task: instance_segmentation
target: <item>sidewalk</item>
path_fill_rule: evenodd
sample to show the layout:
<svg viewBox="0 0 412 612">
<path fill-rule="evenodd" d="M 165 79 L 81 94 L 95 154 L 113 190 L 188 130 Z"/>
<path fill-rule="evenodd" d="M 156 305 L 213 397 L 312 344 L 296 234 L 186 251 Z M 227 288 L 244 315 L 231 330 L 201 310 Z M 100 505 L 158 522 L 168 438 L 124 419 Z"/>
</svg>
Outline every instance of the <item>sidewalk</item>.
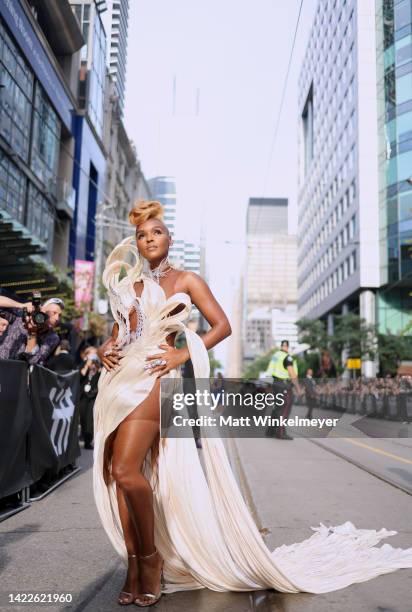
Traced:
<svg viewBox="0 0 412 612">
<path fill-rule="evenodd" d="M 125 577 L 125 567 L 109 541 L 101 525 L 92 494 L 92 452 L 83 450 L 78 463 L 83 469 L 76 475 L 43 499 L 33 503 L 29 508 L 0 523 L 1 569 L 0 610 L 53 611 L 67 610 L 93 612 L 107 612 L 120 609 L 117 603 L 117 595 L 123 585 Z M 193 611 L 200 612 L 250 612 L 250 593 L 216 593 L 204 589 L 199 591 L 184 592 L 168 595 L 157 604 L 156 610 L 167 612 Z M 72 593 L 73 603 L 53 605 L 9 604 L 8 593 Z M 128 610 L 138 610 L 137 606 L 128 606 Z"/>
<path fill-rule="evenodd" d="M 118 609 L 116 598 L 125 578 L 125 568 L 106 537 L 95 508 L 92 494 L 91 453 L 83 450 L 79 463 L 84 469 L 44 499 L 0 524 L 0 540 L 2 544 L 0 610 L 68 610 L 94 612 L 107 612 Z M 311 535 L 310 527 L 320 523 L 338 524 L 350 519 L 358 527 L 396 529 L 400 535 L 388 539 L 389 544 L 405 547 L 412 546 L 411 497 L 313 444 L 307 440 L 281 441 L 271 439 L 255 440 L 229 440 L 230 454 L 242 488 L 271 549 L 282 544 L 303 540 Z M 241 593 L 219 593 L 203 590 L 168 595 L 156 606 L 157 610 L 171 612 L 246 612 L 250 611 L 329 612 L 384 610 L 395 612 L 411 612 L 410 595 L 412 591 L 412 571 L 404 570 L 327 595 L 279 594 L 273 592 Z M 73 593 L 73 603 L 43 606 L 8 604 L 8 592 Z"/>
<path fill-rule="evenodd" d="M 312 535 L 311 526 L 318 526 L 320 522 L 330 525 L 337 525 L 350 520 L 359 528 L 379 529 L 384 527 L 398 531 L 398 535 L 384 540 L 393 546 L 405 548 L 412 547 L 412 509 L 411 496 L 391 486 L 353 465 L 306 440 L 283 441 L 274 439 L 239 439 L 228 441 L 232 462 L 238 465 L 238 476 L 245 496 L 252 508 L 258 526 L 265 535 L 265 540 L 271 550 L 282 544 L 289 544 L 306 539 Z M 256 603 L 274 610 L 287 610 L 291 612 L 340 612 L 348 610 L 387 610 L 393 612 L 411 612 L 412 570 L 401 570 L 392 574 L 381 576 L 369 582 L 354 585 L 346 589 L 325 595 L 289 594 L 260 594 Z"/>
</svg>

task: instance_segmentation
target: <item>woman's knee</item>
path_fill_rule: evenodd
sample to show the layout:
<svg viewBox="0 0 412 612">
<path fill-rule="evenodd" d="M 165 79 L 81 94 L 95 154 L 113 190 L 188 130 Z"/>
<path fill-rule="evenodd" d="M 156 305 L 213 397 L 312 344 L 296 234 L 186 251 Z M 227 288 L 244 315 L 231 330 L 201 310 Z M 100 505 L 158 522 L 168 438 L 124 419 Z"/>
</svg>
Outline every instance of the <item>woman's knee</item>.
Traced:
<svg viewBox="0 0 412 612">
<path fill-rule="evenodd" d="M 112 462 L 112 477 L 121 488 L 125 490 L 143 491 L 148 487 L 148 483 L 141 472 L 136 468 L 131 468 L 123 463 Z"/>
</svg>

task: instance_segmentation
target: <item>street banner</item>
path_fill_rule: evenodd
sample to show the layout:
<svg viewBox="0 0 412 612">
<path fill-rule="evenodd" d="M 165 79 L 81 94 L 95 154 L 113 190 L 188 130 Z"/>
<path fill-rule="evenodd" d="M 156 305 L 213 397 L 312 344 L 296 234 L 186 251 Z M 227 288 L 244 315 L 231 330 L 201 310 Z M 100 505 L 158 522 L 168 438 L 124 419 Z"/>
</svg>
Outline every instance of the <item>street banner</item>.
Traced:
<svg viewBox="0 0 412 612">
<path fill-rule="evenodd" d="M 30 467 L 33 478 L 36 482 L 47 470 L 57 474 L 60 469 L 75 462 L 76 458 L 80 456 L 80 450 L 78 439 L 79 410 L 78 406 L 79 388 L 79 375 L 77 371 L 66 374 L 57 374 L 41 366 L 35 365 L 32 369 L 30 377 L 30 387 L 33 410 L 33 418 L 29 438 L 29 449 Z"/>
<path fill-rule="evenodd" d="M 15 493 L 33 482 L 27 466 L 27 435 L 32 419 L 32 412 L 27 383 L 28 369 L 27 363 L 13 360 L 0 360 L 0 498 Z"/>
<path fill-rule="evenodd" d="M 93 294 L 94 266 L 94 262 L 82 260 L 75 260 L 74 280 L 75 292 L 75 303 L 76 307 L 82 310 L 89 310 L 92 302 Z"/>
</svg>

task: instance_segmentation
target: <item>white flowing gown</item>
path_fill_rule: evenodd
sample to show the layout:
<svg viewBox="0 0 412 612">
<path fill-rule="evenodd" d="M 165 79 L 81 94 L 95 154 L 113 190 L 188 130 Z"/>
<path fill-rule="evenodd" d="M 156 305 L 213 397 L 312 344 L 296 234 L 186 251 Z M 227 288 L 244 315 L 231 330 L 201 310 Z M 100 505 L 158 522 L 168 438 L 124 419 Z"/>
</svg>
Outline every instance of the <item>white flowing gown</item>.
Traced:
<svg viewBox="0 0 412 612">
<path fill-rule="evenodd" d="M 241 591 L 272 589 L 282 592 L 326 593 L 403 568 L 412 568 L 412 548 L 403 550 L 387 545 L 375 547 L 382 540 L 396 531 L 356 529 L 350 521 L 335 527 L 320 525 L 308 539 L 296 544 L 280 546 L 272 552 L 266 546 L 241 495 L 221 438 L 202 438 L 204 469 L 201 464 L 194 439 L 167 438 L 160 444 L 158 462 L 158 480 L 148 471 L 154 490 L 155 536 L 156 545 L 164 559 L 165 592 L 206 588 L 218 591 Z M 175 331 L 184 331 L 196 379 L 207 379 L 210 375 L 208 353 L 200 337 L 185 325 L 191 309 L 191 301 L 186 293 L 177 293 L 167 299 L 161 286 L 143 274 L 132 236 L 119 244 L 108 258 L 103 278 L 109 294 L 113 316 L 119 325 L 119 342 L 125 355 L 118 371 L 102 371 L 94 411 L 94 451 L 93 486 L 96 505 L 104 528 L 115 549 L 127 566 L 127 553 L 121 525 L 114 481 L 107 487 L 103 478 L 103 456 L 105 441 L 127 415 L 147 397 L 157 378 L 143 369 L 146 355 L 162 352 L 158 345 L 164 342 L 167 335 Z M 138 312 L 139 324 L 135 333 L 130 331 L 129 314 L 133 307 Z M 144 280 L 143 296 L 136 298 L 133 285 L 138 280 Z M 129 253 L 137 257 L 135 267 L 125 262 Z M 180 305 L 184 308 L 177 314 L 167 316 Z M 167 376 L 179 377 L 180 373 L 174 369 Z M 120 281 L 121 272 L 127 274 Z"/>
</svg>

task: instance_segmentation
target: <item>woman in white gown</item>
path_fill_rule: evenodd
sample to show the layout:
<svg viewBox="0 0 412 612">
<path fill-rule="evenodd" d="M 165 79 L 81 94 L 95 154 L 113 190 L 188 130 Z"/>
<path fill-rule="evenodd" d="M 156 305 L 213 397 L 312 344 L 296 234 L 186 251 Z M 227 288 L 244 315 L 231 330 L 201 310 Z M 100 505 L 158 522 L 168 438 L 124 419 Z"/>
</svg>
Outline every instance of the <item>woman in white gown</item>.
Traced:
<svg viewBox="0 0 412 612">
<path fill-rule="evenodd" d="M 374 545 L 397 532 L 357 529 L 349 522 L 336 527 L 319 526 L 311 537 L 300 543 L 268 550 L 239 491 L 222 442 L 219 438 L 202 437 L 204 469 L 200 462 L 194 439 L 159 438 L 159 385 L 161 376 L 180 378 L 180 367 L 190 356 L 196 379 L 209 379 L 209 361 L 207 351 L 231 333 L 229 322 L 207 285 L 197 274 L 173 269 L 167 259 L 171 238 L 162 220 L 162 206 L 157 202 L 139 202 L 128 217 L 136 228 L 136 235 L 121 242 L 109 256 L 103 276 L 115 321 L 112 336 L 99 351 L 106 370 L 101 375 L 94 410 L 95 437 L 93 479 L 95 500 L 102 523 L 113 545 L 128 567 L 126 581 L 118 600 L 120 604 L 134 603 L 142 607 L 154 605 L 163 593 L 207 587 L 217 591 L 245 591 L 271 588 L 283 592 L 326 593 L 401 568 L 412 568 L 412 549 L 396 549 L 386 544 L 379 548 Z M 202 338 L 185 325 L 193 303 L 212 327 Z M 174 349 L 174 338 L 178 331 L 185 333 L 187 348 Z M 128 260 L 131 254 L 135 260 L 132 264 Z"/>
</svg>

